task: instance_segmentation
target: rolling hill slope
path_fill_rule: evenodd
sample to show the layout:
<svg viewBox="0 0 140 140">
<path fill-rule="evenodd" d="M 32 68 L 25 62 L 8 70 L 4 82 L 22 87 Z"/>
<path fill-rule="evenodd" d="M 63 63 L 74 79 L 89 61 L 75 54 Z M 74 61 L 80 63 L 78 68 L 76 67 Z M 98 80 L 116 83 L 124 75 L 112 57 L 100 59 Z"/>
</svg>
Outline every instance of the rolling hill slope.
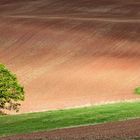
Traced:
<svg viewBox="0 0 140 140">
<path fill-rule="evenodd" d="M 0 0 L 0 62 L 5 64 L 18 75 L 21 82 L 25 87 L 26 93 L 26 99 L 21 108 L 21 112 L 39 111 L 53 109 L 60 109 L 70 107 L 80 106 L 110 102 L 128 100 L 140 98 L 139 96 L 133 93 L 133 89 L 140 84 L 140 14 L 139 10 L 140 4 L 139 0 L 74 0 L 21 0 Z"/>
</svg>

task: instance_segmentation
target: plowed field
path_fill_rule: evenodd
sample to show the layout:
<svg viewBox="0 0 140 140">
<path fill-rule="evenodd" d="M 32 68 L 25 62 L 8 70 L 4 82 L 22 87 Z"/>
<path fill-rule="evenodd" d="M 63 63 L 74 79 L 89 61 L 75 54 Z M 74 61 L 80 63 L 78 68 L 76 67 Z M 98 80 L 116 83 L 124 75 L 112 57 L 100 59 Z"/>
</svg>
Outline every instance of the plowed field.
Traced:
<svg viewBox="0 0 140 140">
<path fill-rule="evenodd" d="M 6 64 L 10 69 L 16 73 L 21 83 L 24 85 L 26 93 L 26 99 L 21 108 L 20 113 L 27 112 L 38 111 L 67 108 L 80 106 L 84 106 L 109 102 L 140 99 L 140 96 L 133 94 L 134 88 L 140 85 L 140 10 L 140 0 L 0 0 L 0 62 Z"/>
</svg>

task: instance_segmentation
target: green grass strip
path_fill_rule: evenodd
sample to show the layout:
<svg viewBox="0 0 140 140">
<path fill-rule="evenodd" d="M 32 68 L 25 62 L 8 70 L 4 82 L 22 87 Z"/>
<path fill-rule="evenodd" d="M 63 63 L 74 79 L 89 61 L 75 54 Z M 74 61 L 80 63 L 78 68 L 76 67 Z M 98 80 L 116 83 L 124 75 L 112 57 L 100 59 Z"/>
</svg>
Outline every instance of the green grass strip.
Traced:
<svg viewBox="0 0 140 140">
<path fill-rule="evenodd" d="M 42 131 L 50 130 L 60 128 L 76 126 L 83 125 L 92 125 L 100 123 L 111 122 L 122 120 L 124 120 L 134 118 L 140 118 L 140 102 L 124 102 L 126 103 L 121 103 L 111 104 L 101 105 L 97 106 L 80 108 L 63 110 L 53 111 L 34 113 L 33 113 L 18 115 L 0 116 L 0 136 L 4 136 L 16 134 L 27 133 Z"/>
</svg>

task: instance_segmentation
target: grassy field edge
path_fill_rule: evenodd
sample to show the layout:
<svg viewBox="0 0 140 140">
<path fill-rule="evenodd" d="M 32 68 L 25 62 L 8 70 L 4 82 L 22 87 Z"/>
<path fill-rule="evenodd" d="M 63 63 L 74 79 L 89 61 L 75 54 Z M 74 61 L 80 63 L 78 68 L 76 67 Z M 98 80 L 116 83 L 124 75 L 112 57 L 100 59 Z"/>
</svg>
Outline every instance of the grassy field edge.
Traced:
<svg viewBox="0 0 140 140">
<path fill-rule="evenodd" d="M 81 126 L 92 125 L 99 124 L 107 122 L 112 122 L 125 120 L 137 118 L 140 118 L 140 101 L 136 101 L 138 102 L 130 102 L 118 103 L 110 104 L 95 106 L 78 108 L 62 110 L 51 111 L 45 112 L 32 113 L 26 114 L 14 115 L 4 116 L 0 116 L 0 136 L 5 136 L 19 134 L 36 132 L 43 131 L 47 131 L 56 129 L 72 127 Z"/>
</svg>

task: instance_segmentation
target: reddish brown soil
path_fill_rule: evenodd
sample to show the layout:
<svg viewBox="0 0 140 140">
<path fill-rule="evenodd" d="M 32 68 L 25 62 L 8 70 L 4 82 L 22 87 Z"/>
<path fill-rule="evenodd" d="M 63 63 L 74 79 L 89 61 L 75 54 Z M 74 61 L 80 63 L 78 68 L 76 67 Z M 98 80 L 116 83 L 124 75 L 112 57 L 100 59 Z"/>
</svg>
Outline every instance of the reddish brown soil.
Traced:
<svg viewBox="0 0 140 140">
<path fill-rule="evenodd" d="M 4 63 L 12 70 L 16 73 L 21 82 L 25 87 L 26 95 L 26 99 L 22 106 L 20 113 L 26 112 L 47 110 L 52 109 L 57 109 L 80 106 L 110 102 L 128 100 L 140 98 L 140 96 L 133 94 L 134 88 L 140 85 L 140 14 L 139 10 L 140 4 L 140 0 L 57 0 L 0 0 L 0 62 Z"/>
<path fill-rule="evenodd" d="M 55 130 L 48 132 L 40 132 L 36 133 L 28 134 L 13 136 L 5 138 L 1 138 L 1 140 L 35 140 L 33 139 L 44 140 L 139 140 L 140 138 L 140 119 L 134 119 L 136 120 L 131 120 L 120 122 L 109 123 L 92 126 L 87 126 L 75 128 L 71 128 L 65 129 Z"/>
</svg>

